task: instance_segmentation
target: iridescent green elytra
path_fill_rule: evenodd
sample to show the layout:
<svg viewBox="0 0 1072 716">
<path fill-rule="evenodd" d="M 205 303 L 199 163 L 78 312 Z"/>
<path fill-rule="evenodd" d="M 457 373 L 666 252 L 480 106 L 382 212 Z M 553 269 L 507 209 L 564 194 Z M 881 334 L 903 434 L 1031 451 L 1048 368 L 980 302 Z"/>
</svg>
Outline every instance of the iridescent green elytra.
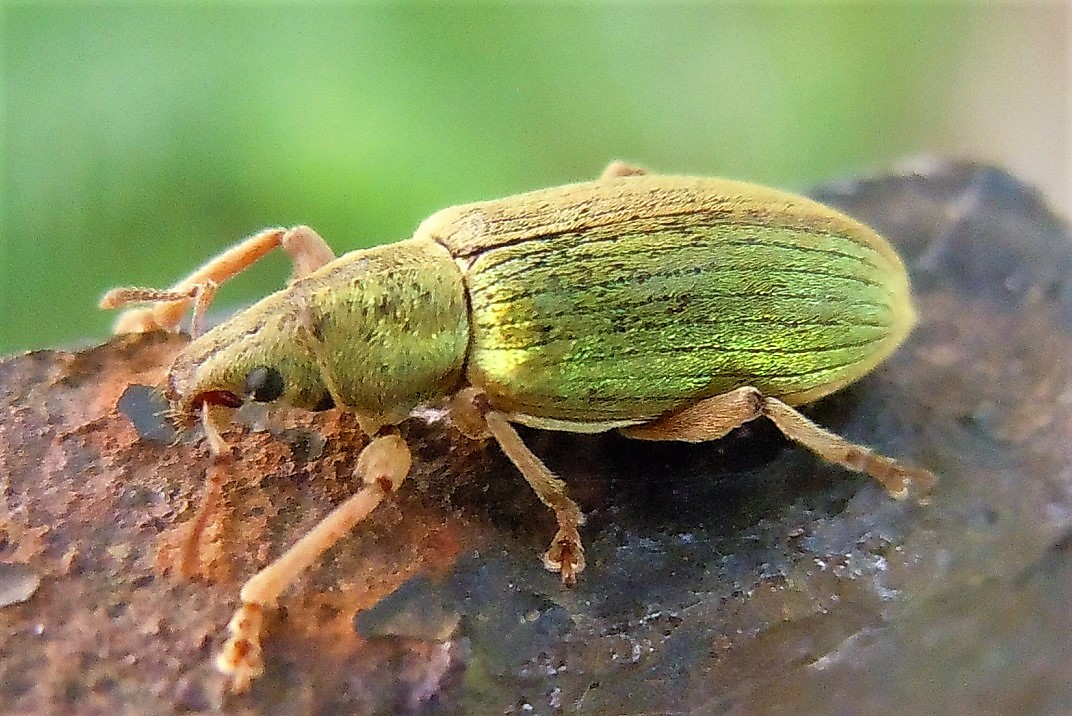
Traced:
<svg viewBox="0 0 1072 716">
<path fill-rule="evenodd" d="M 446 209 L 425 221 L 416 234 L 445 244 L 462 268 L 469 296 L 469 349 L 466 366 L 468 380 L 486 391 L 493 404 L 523 423 L 569 430 L 647 421 L 686 403 L 748 385 L 793 405 L 809 402 L 856 380 L 879 364 L 905 338 L 914 320 L 905 268 L 888 244 L 870 229 L 816 202 L 745 183 L 688 177 L 625 177 L 615 180 L 567 186 L 506 199 Z"/>
<path fill-rule="evenodd" d="M 717 179 L 654 176 L 616 162 L 598 180 L 450 208 L 423 221 L 412 239 L 339 257 L 308 227 L 264 230 L 211 261 L 169 290 L 117 289 L 101 300 L 104 307 L 148 302 L 121 315 L 116 331 L 174 330 L 192 302 L 196 328 L 217 286 L 277 246 L 292 257 L 296 272 L 290 285 L 194 340 L 175 358 L 166 388 L 175 414 L 188 423 L 201 418 L 215 455 L 228 448 L 220 434 L 234 408 L 251 399 L 316 410 L 332 407 L 353 411 L 371 440 L 357 460 L 365 487 L 326 517 L 321 524 L 247 582 L 218 665 L 240 690 L 261 672 L 262 613 L 299 574 L 401 483 L 409 472 L 411 455 L 395 426 L 420 404 L 446 403 L 457 426 L 472 437 L 492 437 L 554 514 L 559 527 L 543 562 L 571 585 L 586 564 L 578 530 L 584 517 L 561 481 L 526 447 L 510 423 L 568 431 L 620 430 L 631 438 L 701 442 L 718 438 L 751 419 L 767 417 L 790 438 L 831 462 L 872 475 L 895 497 L 928 490 L 935 477 L 825 431 L 792 408 L 833 392 L 871 371 L 903 341 L 914 321 L 905 267 L 890 246 L 869 228 L 812 200 L 753 185 Z"/>
</svg>

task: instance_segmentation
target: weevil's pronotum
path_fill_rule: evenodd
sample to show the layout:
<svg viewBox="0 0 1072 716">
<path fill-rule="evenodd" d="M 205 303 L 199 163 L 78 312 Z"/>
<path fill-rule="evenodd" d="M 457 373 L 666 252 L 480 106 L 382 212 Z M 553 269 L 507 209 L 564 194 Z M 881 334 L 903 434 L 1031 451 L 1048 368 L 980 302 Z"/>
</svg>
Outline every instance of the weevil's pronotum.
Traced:
<svg viewBox="0 0 1072 716">
<path fill-rule="evenodd" d="M 357 459 L 364 486 L 286 552 L 246 582 L 218 664 L 242 689 L 261 672 L 261 616 L 296 577 L 403 482 L 410 468 L 410 452 L 395 427 L 418 405 L 445 402 L 457 427 L 472 437 L 493 437 L 558 521 L 558 529 L 543 561 L 569 585 L 586 566 L 579 532 L 583 511 L 567 496 L 566 486 L 524 445 L 511 423 L 576 432 L 619 430 L 631 438 L 697 442 L 717 439 L 758 416 L 772 420 L 788 437 L 831 462 L 871 475 L 895 497 L 931 488 L 932 474 L 875 453 L 818 427 L 794 408 L 836 391 L 871 371 L 901 343 L 915 322 L 905 267 L 891 246 L 866 226 L 811 200 L 759 186 L 717 179 L 651 175 L 622 163 L 612 163 L 598 180 L 445 209 L 424 221 L 410 240 L 335 257 L 322 238 L 306 227 L 262 231 L 209 262 L 170 290 L 116 289 L 101 301 L 107 309 L 144 301 L 120 316 L 116 331 L 175 330 L 192 302 L 194 340 L 179 354 L 170 370 L 167 392 L 173 411 L 189 423 L 201 419 L 215 455 L 227 448 L 220 435 L 232 410 L 248 400 L 314 410 L 333 406 L 354 412 L 370 440 Z M 291 284 L 197 338 L 198 327 L 217 286 L 278 246 L 295 264 Z"/>
</svg>

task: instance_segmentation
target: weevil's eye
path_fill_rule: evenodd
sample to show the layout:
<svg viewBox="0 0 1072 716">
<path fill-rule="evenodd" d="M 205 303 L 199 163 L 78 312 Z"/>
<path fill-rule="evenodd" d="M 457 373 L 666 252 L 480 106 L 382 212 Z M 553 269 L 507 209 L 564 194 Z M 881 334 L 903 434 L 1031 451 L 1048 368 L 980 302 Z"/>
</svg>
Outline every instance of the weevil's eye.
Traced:
<svg viewBox="0 0 1072 716">
<path fill-rule="evenodd" d="M 246 376 L 245 385 L 246 394 L 255 402 L 271 402 L 281 397 L 284 391 L 284 380 L 279 371 L 271 367 L 259 366 L 250 371 Z"/>
</svg>

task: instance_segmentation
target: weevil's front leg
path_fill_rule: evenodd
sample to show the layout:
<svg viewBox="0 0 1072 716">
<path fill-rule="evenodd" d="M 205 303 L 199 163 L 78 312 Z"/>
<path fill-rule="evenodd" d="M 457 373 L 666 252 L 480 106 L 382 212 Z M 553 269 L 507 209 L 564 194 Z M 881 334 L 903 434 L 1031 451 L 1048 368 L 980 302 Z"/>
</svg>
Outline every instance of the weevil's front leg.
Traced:
<svg viewBox="0 0 1072 716">
<path fill-rule="evenodd" d="M 292 281 L 305 276 L 333 260 L 334 254 L 321 237 L 308 227 L 299 226 L 289 229 L 276 228 L 265 230 L 246 239 L 212 259 L 168 290 L 136 288 L 119 288 L 108 292 L 100 301 L 100 308 L 115 309 L 133 303 L 151 303 L 152 305 L 127 310 L 118 317 L 113 328 L 114 333 L 146 332 L 159 329 L 175 331 L 194 300 L 194 328 L 191 333 L 196 336 L 202 319 L 218 286 L 243 271 L 277 247 L 282 248 L 292 261 L 293 267 Z"/>
<path fill-rule="evenodd" d="M 282 592 L 291 584 L 328 549 L 346 535 L 378 505 L 385 496 L 397 490 L 411 469 L 411 454 L 405 442 L 396 432 L 377 437 L 364 448 L 357 461 L 357 470 L 364 480 L 364 487 L 334 510 L 282 555 L 247 581 L 240 593 L 242 604 L 228 625 L 230 636 L 216 660 L 217 668 L 232 677 L 232 687 L 236 692 L 244 691 L 263 671 L 261 635 L 265 610 L 273 606 Z"/>
<path fill-rule="evenodd" d="M 779 399 L 764 396 L 755 388 L 743 387 L 724 394 L 710 398 L 646 424 L 621 429 L 627 436 L 640 439 L 698 442 L 720 438 L 736 427 L 761 416 L 768 417 L 787 437 L 811 450 L 824 459 L 855 471 L 866 473 L 879 482 L 895 499 L 904 499 L 912 489 L 922 498 L 929 492 L 935 481 L 934 475 L 926 470 L 909 466 L 874 452 L 868 448 L 851 442 L 820 427 Z"/>
<path fill-rule="evenodd" d="M 548 570 L 561 573 L 562 582 L 568 586 L 575 584 L 577 576 L 585 567 L 584 551 L 577 528 L 584 523 L 583 514 L 575 502 L 566 494 L 566 483 L 551 472 L 538 457 L 527 448 L 516 431 L 503 414 L 491 410 L 483 393 L 478 388 L 466 388 L 457 394 L 451 403 L 452 419 L 463 432 L 472 437 L 494 437 L 503 451 L 518 469 L 543 503 L 554 511 L 559 528 L 542 561 Z"/>
</svg>

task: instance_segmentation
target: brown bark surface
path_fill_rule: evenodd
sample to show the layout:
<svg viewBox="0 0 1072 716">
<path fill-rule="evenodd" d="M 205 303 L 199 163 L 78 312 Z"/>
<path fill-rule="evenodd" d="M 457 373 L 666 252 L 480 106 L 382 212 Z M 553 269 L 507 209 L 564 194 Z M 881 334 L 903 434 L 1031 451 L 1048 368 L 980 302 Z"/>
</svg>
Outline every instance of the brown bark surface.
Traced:
<svg viewBox="0 0 1072 716">
<path fill-rule="evenodd" d="M 538 558 L 554 531 L 554 521 L 494 446 L 473 442 L 428 414 L 402 425 L 416 457 L 412 480 L 286 594 L 266 640 L 267 673 L 246 696 L 229 696 L 211 664 L 242 582 L 358 487 L 352 469 L 363 440 L 350 416 L 337 412 L 281 415 L 268 431 L 238 425 L 227 437 L 238 447 L 189 579 L 179 575 L 183 541 L 197 512 L 209 461 L 204 443 L 171 439 L 129 385 L 159 385 L 183 338 L 163 335 L 119 338 L 81 351 L 40 351 L 0 360 L 0 711 L 7 713 L 468 713 L 961 712 L 1051 713 L 1072 710 L 1066 655 L 1072 652 L 1072 392 L 1072 244 L 1068 227 L 1012 177 L 986 167 L 934 164 L 919 172 L 843 184 L 816 193 L 883 232 L 904 253 L 917 290 L 920 324 L 906 346 L 875 374 L 808 411 L 824 427 L 935 471 L 941 478 L 928 508 L 893 502 L 870 480 L 821 463 L 760 421 L 709 445 L 651 444 L 611 435 L 590 436 L 524 431 L 524 438 L 567 482 L 589 519 L 583 531 L 589 567 L 573 590 L 542 569 Z"/>
</svg>

